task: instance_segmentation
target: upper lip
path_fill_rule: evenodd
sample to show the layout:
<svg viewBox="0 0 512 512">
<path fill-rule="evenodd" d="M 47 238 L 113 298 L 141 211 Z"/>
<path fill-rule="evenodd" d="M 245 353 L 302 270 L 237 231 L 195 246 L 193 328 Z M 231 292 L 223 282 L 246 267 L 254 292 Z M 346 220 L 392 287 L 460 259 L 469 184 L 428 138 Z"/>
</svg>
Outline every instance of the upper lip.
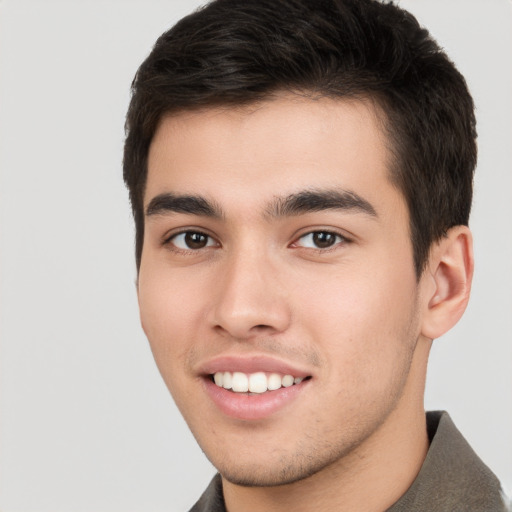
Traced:
<svg viewBox="0 0 512 512">
<path fill-rule="evenodd" d="M 246 356 L 222 355 L 208 360 L 199 366 L 198 373 L 205 375 L 211 375 L 223 371 L 240 372 L 249 374 L 258 372 L 275 373 L 297 377 L 307 377 L 312 375 L 310 371 L 300 366 L 271 356 L 261 355 Z"/>
</svg>

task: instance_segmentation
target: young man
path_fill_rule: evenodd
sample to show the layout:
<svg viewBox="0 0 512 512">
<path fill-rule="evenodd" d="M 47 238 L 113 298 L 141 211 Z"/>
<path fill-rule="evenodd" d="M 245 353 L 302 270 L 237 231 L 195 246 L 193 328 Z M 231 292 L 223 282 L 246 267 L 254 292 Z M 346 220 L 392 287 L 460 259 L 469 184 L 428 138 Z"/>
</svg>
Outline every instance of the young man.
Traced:
<svg viewBox="0 0 512 512">
<path fill-rule="evenodd" d="M 345 510 L 349 511 L 506 510 L 498 481 L 465 442 L 446 413 L 424 413 L 423 394 L 430 343 L 457 323 L 468 302 L 473 269 L 472 242 L 468 225 L 476 152 L 473 104 L 462 76 L 417 21 L 399 7 L 370 0 L 220 0 L 185 18 L 161 37 L 136 75 L 127 121 L 124 170 L 135 217 L 139 300 L 142 323 L 161 374 L 196 439 L 219 473 L 192 510 L 215 511 Z"/>
</svg>

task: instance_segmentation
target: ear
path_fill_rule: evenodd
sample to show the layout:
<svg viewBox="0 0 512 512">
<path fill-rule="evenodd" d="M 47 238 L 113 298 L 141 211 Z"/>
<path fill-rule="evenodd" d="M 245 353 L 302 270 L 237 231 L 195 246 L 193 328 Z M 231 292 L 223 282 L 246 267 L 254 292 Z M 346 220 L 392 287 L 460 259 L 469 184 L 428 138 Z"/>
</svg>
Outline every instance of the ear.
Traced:
<svg viewBox="0 0 512 512">
<path fill-rule="evenodd" d="M 425 286 L 426 294 L 424 303 L 425 307 L 422 324 L 422 334 L 429 339 L 437 338 L 446 332 L 458 322 L 465 310 L 469 300 L 474 266 L 472 236 L 468 226 L 456 226 L 449 230 L 446 237 L 444 237 L 432 247 L 427 268 L 421 278 L 426 280 Z"/>
</svg>

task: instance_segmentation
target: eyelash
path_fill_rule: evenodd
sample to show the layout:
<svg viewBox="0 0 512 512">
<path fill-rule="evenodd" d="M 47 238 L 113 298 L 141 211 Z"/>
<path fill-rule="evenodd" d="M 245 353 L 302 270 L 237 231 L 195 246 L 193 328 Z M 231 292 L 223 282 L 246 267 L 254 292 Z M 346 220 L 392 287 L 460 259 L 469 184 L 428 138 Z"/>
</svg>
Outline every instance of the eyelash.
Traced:
<svg viewBox="0 0 512 512">
<path fill-rule="evenodd" d="M 330 252 L 334 250 L 342 244 L 344 245 L 351 242 L 347 237 L 337 232 L 330 230 L 324 229 L 320 229 L 307 232 L 300 236 L 296 241 L 292 243 L 292 247 L 294 246 L 298 248 L 302 247 L 307 249 L 316 251 L 322 253 Z M 313 241 L 315 235 L 326 235 L 335 238 L 334 243 L 326 247 L 307 247 L 299 246 L 298 243 L 301 239 L 303 239 L 310 236 Z"/>
<path fill-rule="evenodd" d="M 341 244 L 345 245 L 351 242 L 351 240 L 345 236 L 335 231 L 318 229 L 306 232 L 297 238 L 290 246 L 293 248 L 303 248 L 321 253 L 326 253 L 336 249 Z M 163 245 L 169 246 L 172 251 L 186 255 L 212 247 L 220 245 L 212 236 L 199 230 L 185 230 L 177 233 L 174 233 L 163 241 Z M 320 234 L 335 237 L 335 242 L 326 247 L 306 247 L 298 245 L 299 241 L 307 237 L 313 237 Z M 208 239 L 205 246 L 197 248 L 186 247 L 180 247 L 176 245 L 175 240 L 181 236 L 187 237 L 187 235 L 205 237 Z M 188 243 L 184 239 L 184 244 Z"/>
<path fill-rule="evenodd" d="M 215 245 L 215 239 L 210 235 L 199 230 L 185 230 L 173 234 L 164 240 L 163 245 L 167 246 L 173 251 L 178 253 L 187 254 L 200 251 L 201 250 Z M 178 237 L 182 236 L 186 238 L 188 234 L 192 236 L 197 235 L 201 237 L 206 237 L 207 239 L 206 246 L 197 248 L 183 247 L 178 247 L 175 242 Z M 213 244 L 209 243 L 212 241 L 214 242 Z M 185 239 L 184 241 L 185 245 L 186 243 Z"/>
</svg>

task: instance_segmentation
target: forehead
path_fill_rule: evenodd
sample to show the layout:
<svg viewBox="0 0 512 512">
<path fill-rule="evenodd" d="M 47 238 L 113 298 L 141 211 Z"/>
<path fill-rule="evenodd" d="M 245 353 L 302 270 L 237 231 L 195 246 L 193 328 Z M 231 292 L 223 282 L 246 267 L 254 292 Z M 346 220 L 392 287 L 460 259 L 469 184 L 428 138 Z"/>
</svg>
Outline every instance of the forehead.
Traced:
<svg viewBox="0 0 512 512">
<path fill-rule="evenodd" d="M 287 195 L 311 188 L 339 188 L 362 195 L 377 196 L 385 189 L 394 190 L 389 179 L 390 154 L 379 111 L 371 101 L 328 99 L 311 99 L 289 94 L 246 107 L 220 107 L 165 116 L 160 123 L 150 146 L 145 204 L 158 194 L 169 192 L 201 194 L 232 207 L 254 205 L 280 195 Z"/>
</svg>

